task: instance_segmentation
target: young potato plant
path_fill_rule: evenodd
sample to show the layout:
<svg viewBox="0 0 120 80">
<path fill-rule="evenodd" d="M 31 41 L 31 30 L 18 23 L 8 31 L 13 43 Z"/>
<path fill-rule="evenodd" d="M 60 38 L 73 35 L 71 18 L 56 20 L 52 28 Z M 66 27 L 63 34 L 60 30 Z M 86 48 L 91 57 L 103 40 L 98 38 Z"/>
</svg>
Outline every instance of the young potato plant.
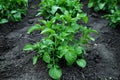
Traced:
<svg viewBox="0 0 120 80">
<path fill-rule="evenodd" d="M 115 11 L 114 11 L 110 14 L 108 14 L 104 16 L 103 17 L 109 20 L 110 20 L 110 21 L 109 25 L 114 28 L 119 27 L 120 25 L 120 9 Z"/>
<path fill-rule="evenodd" d="M 120 12 L 119 6 L 120 0 L 89 0 L 88 7 L 91 8 L 92 8 L 96 11 L 98 11 L 102 10 L 108 12 L 108 14 L 104 15 L 103 18 L 105 18 L 109 20 L 110 20 L 109 26 L 110 24 L 111 27 L 115 27 L 114 28 L 118 26 L 120 22 L 120 16 L 119 18 Z"/>
<path fill-rule="evenodd" d="M 40 8 L 41 8 L 39 13 L 37 14 L 42 14 L 42 16 L 46 17 L 47 15 L 47 19 L 48 19 L 54 16 L 56 12 L 57 13 L 62 14 L 67 10 L 70 14 L 71 13 L 74 18 L 78 12 L 79 13 L 83 11 L 81 10 L 82 4 L 79 3 L 79 0 L 42 0 L 40 4 Z"/>
<path fill-rule="evenodd" d="M 89 35 L 91 32 L 95 32 L 96 34 L 96 31 L 86 27 L 82 25 L 77 24 L 77 21 L 81 19 L 85 22 L 89 21 L 84 17 L 87 17 L 86 14 L 77 14 L 77 16 L 73 18 L 72 17 L 71 13 L 67 11 L 65 11 L 63 15 L 61 15 L 56 13 L 55 17 L 54 17 L 49 20 L 41 20 L 39 21 L 43 24 L 37 24 L 30 28 L 27 33 L 30 34 L 34 31 L 37 30 L 39 30 L 44 37 L 38 42 L 33 44 L 27 44 L 24 48 L 25 51 L 33 50 L 37 51 L 38 54 L 33 57 L 33 64 L 37 64 L 36 63 L 40 57 L 44 62 L 48 63 L 47 64 L 48 69 L 49 67 L 49 72 L 48 72 L 51 78 L 56 79 L 54 80 L 58 80 L 60 79 L 62 75 L 62 71 L 59 65 L 59 62 L 64 59 L 69 66 L 75 63 L 79 66 L 83 68 L 86 66 L 86 60 L 84 58 L 85 50 L 83 46 L 83 45 L 88 43 L 89 40 L 95 40 Z M 81 33 L 79 38 L 75 38 L 76 34 L 80 32 Z M 86 19 L 83 19 L 84 18 Z"/>
<path fill-rule="evenodd" d="M 118 2 L 120 2 L 119 0 L 89 0 L 88 6 L 89 8 L 93 8 L 95 10 L 93 11 L 98 11 L 102 10 L 108 12 L 109 14 L 112 10 L 116 10 L 118 7 Z"/>
<path fill-rule="evenodd" d="M 28 3 L 28 0 L 0 0 L 0 24 L 6 23 L 10 21 L 20 21 L 23 15 L 26 15 L 26 11 Z"/>
</svg>

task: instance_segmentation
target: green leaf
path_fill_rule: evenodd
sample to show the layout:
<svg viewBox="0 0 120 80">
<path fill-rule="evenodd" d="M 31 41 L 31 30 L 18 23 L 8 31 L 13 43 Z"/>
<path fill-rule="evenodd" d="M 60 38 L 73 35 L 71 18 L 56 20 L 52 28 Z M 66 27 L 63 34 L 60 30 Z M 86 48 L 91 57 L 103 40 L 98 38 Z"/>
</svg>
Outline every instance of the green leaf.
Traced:
<svg viewBox="0 0 120 80">
<path fill-rule="evenodd" d="M 81 17 L 79 18 L 85 17 L 88 15 L 84 13 L 80 13 L 82 14 L 77 14 L 77 17 Z"/>
<path fill-rule="evenodd" d="M 2 19 L 1 21 L 0 19 L 0 24 L 3 24 L 8 22 L 8 20 L 6 19 Z"/>
<path fill-rule="evenodd" d="M 99 3 L 98 5 L 100 9 L 104 9 L 103 8 L 105 5 L 105 3 Z"/>
<path fill-rule="evenodd" d="M 94 8 L 95 12 L 99 11 L 101 9 L 97 6 Z"/>
<path fill-rule="evenodd" d="M 86 16 L 82 18 L 86 24 L 87 22 L 88 24 L 88 17 Z"/>
<path fill-rule="evenodd" d="M 89 39 L 93 41 L 95 41 L 95 39 L 94 38 L 89 36 Z"/>
<path fill-rule="evenodd" d="M 35 49 L 42 47 L 41 46 L 40 42 L 38 42 L 34 44 L 33 47 Z"/>
<path fill-rule="evenodd" d="M 23 0 L 27 3 L 28 3 L 28 0 Z"/>
<path fill-rule="evenodd" d="M 15 21 L 20 21 L 21 19 L 21 14 L 22 13 L 18 12 L 14 14 L 13 14 Z"/>
<path fill-rule="evenodd" d="M 32 44 L 29 44 L 25 45 L 26 46 L 22 49 L 26 51 L 30 50 L 34 50 L 34 48 Z"/>
<path fill-rule="evenodd" d="M 52 10 L 51 13 L 54 14 L 55 14 L 60 7 L 56 6 L 52 6 Z"/>
<path fill-rule="evenodd" d="M 47 68 L 52 68 L 53 66 L 53 64 L 47 64 Z"/>
<path fill-rule="evenodd" d="M 64 17 L 67 21 L 69 24 L 71 22 L 71 18 L 72 18 L 70 13 L 67 11 L 64 12 Z"/>
<path fill-rule="evenodd" d="M 47 62 L 45 63 L 50 63 L 51 58 L 50 57 L 49 53 L 45 52 L 47 53 L 44 53 L 43 57 L 43 61 Z"/>
<path fill-rule="evenodd" d="M 81 26 L 76 23 L 72 23 L 71 26 L 72 26 L 74 30 L 78 31 L 80 27 Z"/>
<path fill-rule="evenodd" d="M 67 32 L 62 32 L 61 31 L 60 36 L 65 37 L 69 35 Z"/>
<path fill-rule="evenodd" d="M 54 43 L 51 39 L 43 39 L 43 43 L 46 45 L 50 45 Z"/>
<path fill-rule="evenodd" d="M 35 15 L 37 17 L 43 13 L 39 12 Z"/>
<path fill-rule="evenodd" d="M 33 26 L 28 30 L 27 34 L 31 34 L 33 31 L 37 30 L 41 30 L 42 28 L 43 27 L 38 24 L 37 24 Z"/>
<path fill-rule="evenodd" d="M 88 4 L 88 8 L 89 8 L 93 7 L 94 3 L 93 2 L 89 2 Z"/>
<path fill-rule="evenodd" d="M 86 62 L 85 59 L 78 59 L 76 62 L 78 65 L 79 66 L 83 68 L 86 66 Z"/>
<path fill-rule="evenodd" d="M 41 33 L 41 34 L 50 33 L 55 33 L 55 31 L 49 28 L 45 28 Z"/>
<path fill-rule="evenodd" d="M 95 30 L 91 29 L 89 29 L 90 32 L 92 33 L 92 32 L 97 34 L 99 33 Z"/>
<path fill-rule="evenodd" d="M 45 20 L 38 20 L 45 25 L 46 23 L 47 25 L 47 21 Z"/>
<path fill-rule="evenodd" d="M 2 5 L 0 3 L 0 10 L 2 10 Z"/>
<path fill-rule="evenodd" d="M 73 29 L 70 25 L 67 29 L 66 27 L 67 31 L 67 32 L 72 33 L 74 33 L 75 32 L 74 27 Z"/>
<path fill-rule="evenodd" d="M 58 68 L 54 66 L 55 67 L 50 68 L 49 73 L 50 77 L 54 79 L 60 79 L 61 75 L 62 77 L 62 73 L 61 69 Z"/>
<path fill-rule="evenodd" d="M 72 65 L 75 61 L 77 58 L 77 54 L 72 52 L 67 52 L 69 53 L 65 53 L 65 58 L 66 60 L 68 65 Z"/>
<path fill-rule="evenodd" d="M 57 56 L 58 58 L 62 58 L 65 54 L 62 50 Z"/>
<path fill-rule="evenodd" d="M 58 58 L 62 58 L 68 51 L 67 46 L 62 46 L 64 45 L 58 47 L 59 53 L 57 55 Z"/>
<path fill-rule="evenodd" d="M 17 10 L 12 10 L 11 13 L 14 14 L 18 12 Z"/>
<path fill-rule="evenodd" d="M 79 14 L 77 14 L 77 19 L 78 19 L 82 18 L 85 23 L 89 22 L 88 21 L 88 19 L 87 14 L 83 13 Z"/>
<path fill-rule="evenodd" d="M 38 57 L 39 56 L 34 56 L 33 59 L 33 65 L 35 65 L 37 63 Z"/>
<path fill-rule="evenodd" d="M 79 46 L 79 47 L 76 48 L 77 53 L 78 55 L 82 54 L 83 50 L 83 48 Z"/>
</svg>

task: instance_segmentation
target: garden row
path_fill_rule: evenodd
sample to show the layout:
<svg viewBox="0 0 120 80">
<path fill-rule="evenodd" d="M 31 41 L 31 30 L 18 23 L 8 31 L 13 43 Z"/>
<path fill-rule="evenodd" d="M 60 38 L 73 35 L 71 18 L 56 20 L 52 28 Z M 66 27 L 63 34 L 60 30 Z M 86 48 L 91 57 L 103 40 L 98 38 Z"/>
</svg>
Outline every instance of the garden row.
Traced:
<svg viewBox="0 0 120 80">
<path fill-rule="evenodd" d="M 0 0 L 0 24 L 5 24 L 3 23 L 12 22 L 10 21 L 14 22 L 22 20 L 22 17 L 26 15 L 26 12 L 28 4 L 28 0 Z M 109 20 L 110 22 L 110 26 L 114 27 L 118 27 L 120 23 L 120 4 L 119 6 L 120 0 L 89 0 L 88 5 L 89 8 L 93 8 L 93 10 L 97 12 L 100 11 L 105 11 L 106 15 L 103 16 L 103 18 L 105 18 Z M 53 16 L 56 12 L 56 11 L 60 13 L 58 14 L 62 14 L 66 9 L 70 11 L 70 15 L 71 13 L 72 17 L 75 16 L 76 12 L 76 11 L 81 12 L 81 10 L 80 10 L 78 5 L 74 6 L 76 4 L 70 4 L 73 2 L 68 0 L 69 4 L 67 5 L 64 5 L 67 3 L 62 3 L 66 1 L 61 0 L 55 0 L 58 2 L 56 3 L 55 2 L 55 1 L 48 0 L 48 2 L 50 1 L 51 3 L 45 3 L 44 0 L 41 3 L 41 5 L 45 5 L 41 8 L 43 9 L 40 9 L 40 13 L 38 13 L 38 15 L 41 14 L 45 14 L 42 16 L 46 16 L 44 17 L 49 18 Z M 53 4 L 58 4 L 58 6 L 53 6 L 51 5 L 55 5 Z M 79 5 L 82 7 L 82 4 Z M 71 9 L 74 8 L 73 10 Z M 68 6 L 69 5 L 69 8 Z M 62 7 L 59 7 L 60 6 Z"/>
<path fill-rule="evenodd" d="M 79 66 L 83 68 L 86 66 L 86 61 L 84 58 L 84 54 L 85 56 L 86 52 L 83 46 L 83 45 L 88 44 L 89 39 L 94 41 L 94 37 L 93 39 L 89 34 L 92 32 L 98 33 L 96 31 L 86 27 L 87 26 L 81 25 L 84 23 L 85 25 L 88 21 L 88 19 L 87 14 L 86 14 L 82 11 L 82 7 L 83 5 L 77 0 L 46 0 L 42 0 L 40 4 L 40 11 L 38 14 L 42 15 L 45 18 L 42 20 L 40 20 L 40 24 L 37 24 L 33 26 L 28 30 L 28 34 L 29 34 L 36 30 L 40 31 L 40 34 L 44 35 L 44 36 L 40 41 L 33 44 L 27 44 L 24 48 L 25 51 L 34 50 L 38 53 L 38 54 L 33 57 L 33 64 L 36 64 L 39 58 L 43 60 L 46 63 L 49 70 L 48 72 L 51 78 L 59 80 L 61 78 L 62 74 L 62 70 L 60 67 L 59 62 L 64 61 L 70 66 L 71 65 L 75 63 Z M 76 38 L 76 34 L 78 34 L 81 36 Z"/>
<path fill-rule="evenodd" d="M 27 5 L 28 7 L 28 0 L 0 0 L 0 24 L 2 24 L 13 21 L 19 21 L 23 18 L 22 17 L 26 15 Z"/>
<path fill-rule="evenodd" d="M 109 20 L 111 22 L 109 24 L 110 26 L 116 28 L 114 27 L 119 27 L 120 25 L 120 7 L 119 3 L 120 5 L 120 0 L 89 0 L 88 6 L 89 8 L 93 8 L 94 10 L 94 11 L 98 12 L 99 11 L 104 11 L 106 14 L 102 17 Z"/>
<path fill-rule="evenodd" d="M 86 61 L 84 58 L 84 56 L 86 53 L 84 46 L 84 45 L 88 44 L 89 39 L 90 40 L 94 41 L 94 37 L 93 39 L 89 34 L 92 32 L 97 33 L 95 30 L 88 28 L 89 27 L 82 25 L 87 23 L 89 19 L 88 20 L 87 14 L 82 11 L 83 4 L 78 0 L 41 0 L 40 5 L 39 13 L 36 15 L 39 16 L 39 15 L 43 17 L 43 20 L 40 20 L 40 23 L 33 26 L 29 29 L 27 33 L 30 34 L 35 31 L 37 30 L 41 32 L 39 33 L 45 36 L 40 40 L 40 41 L 33 44 L 27 44 L 24 48 L 25 51 L 31 51 L 35 50 L 38 54 L 33 57 L 33 64 L 36 64 L 39 58 L 40 59 L 41 59 L 46 63 L 49 70 L 50 71 L 48 71 L 51 78 L 56 79 L 60 79 L 62 75 L 62 70 L 59 64 L 59 62 L 63 61 L 64 60 L 69 66 L 75 63 L 82 68 L 84 68 L 86 65 Z M 28 7 L 28 1 L 26 0 L 0 0 L 0 24 L 2 24 L 13 21 L 18 21 L 22 20 L 22 17 L 26 15 L 27 5 Z M 94 11 L 105 11 L 107 14 L 102 17 L 110 20 L 110 26 L 114 27 L 118 27 L 120 22 L 120 13 L 119 4 L 118 4 L 120 1 L 118 0 L 89 0 L 88 7 L 94 9 Z M 76 34 L 80 35 L 78 36 L 80 37 L 76 37 Z"/>
</svg>

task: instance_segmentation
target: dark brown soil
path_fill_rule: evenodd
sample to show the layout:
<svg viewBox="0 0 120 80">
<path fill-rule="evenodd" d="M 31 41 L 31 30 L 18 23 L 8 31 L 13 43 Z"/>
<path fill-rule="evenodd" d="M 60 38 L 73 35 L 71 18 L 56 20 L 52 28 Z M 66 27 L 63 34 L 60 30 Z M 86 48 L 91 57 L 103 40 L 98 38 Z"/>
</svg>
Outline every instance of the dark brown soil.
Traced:
<svg viewBox="0 0 120 80">
<path fill-rule="evenodd" d="M 29 27 L 35 24 L 41 18 L 35 16 L 37 12 L 37 7 L 40 1 L 38 0 L 32 0 L 28 3 L 30 3 L 27 16 L 20 22 L 16 23 L 7 23 L 9 24 L 0 25 L 0 80 L 51 80 L 47 72 L 46 64 L 40 60 L 39 61 L 37 64 L 38 65 L 33 65 L 32 62 L 32 56 L 36 54 L 35 52 L 25 52 L 22 50 L 24 45 L 27 43 L 32 43 L 40 40 L 42 36 L 38 33 L 36 32 L 31 35 L 27 35 L 26 33 Z M 84 11 L 88 12 L 89 20 L 88 26 L 98 31 L 99 33 L 98 35 L 92 34 L 91 35 L 97 40 L 94 42 L 90 42 L 86 49 L 88 54 L 86 56 L 87 63 L 87 67 L 83 69 L 80 68 L 75 65 L 71 66 L 72 67 L 65 66 L 61 67 L 63 68 L 63 75 L 61 79 L 62 80 L 120 80 L 120 29 L 114 29 L 108 26 L 108 21 L 104 19 L 101 18 L 101 15 L 103 15 L 103 13 L 96 13 L 86 7 L 84 7 Z M 86 5 L 86 2 L 83 3 Z"/>
</svg>

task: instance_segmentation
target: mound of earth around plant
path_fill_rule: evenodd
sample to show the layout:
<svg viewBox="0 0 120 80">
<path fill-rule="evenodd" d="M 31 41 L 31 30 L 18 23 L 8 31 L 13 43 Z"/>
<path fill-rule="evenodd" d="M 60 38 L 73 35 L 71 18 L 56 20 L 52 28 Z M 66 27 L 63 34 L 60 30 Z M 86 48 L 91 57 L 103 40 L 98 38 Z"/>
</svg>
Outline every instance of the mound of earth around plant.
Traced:
<svg viewBox="0 0 120 80">
<path fill-rule="evenodd" d="M 37 12 L 39 0 L 34 0 L 36 1 L 31 0 L 30 3 L 29 7 L 28 14 L 23 20 L 23 21 L 16 23 L 10 23 L 2 25 L 0 25 L 1 29 L 0 30 L 0 80 L 51 80 L 51 79 L 48 74 L 48 70 L 45 63 L 40 60 L 38 61 L 36 65 L 33 65 L 32 62 L 32 57 L 37 53 L 35 52 L 24 52 L 23 49 L 24 45 L 28 43 L 33 43 L 40 40 L 42 37 L 43 36 L 38 33 L 40 32 L 34 32 L 33 34 L 29 35 L 26 34 L 27 31 L 29 27 L 35 24 L 41 18 L 35 16 Z M 98 31 L 100 33 L 98 34 L 90 34 L 97 40 L 94 42 L 90 42 L 90 43 L 87 47 L 86 45 L 87 54 L 85 57 L 87 61 L 87 65 L 86 68 L 82 69 L 76 65 L 70 66 L 65 66 L 63 61 L 61 66 L 63 71 L 63 74 L 61 80 L 120 80 L 120 29 L 114 29 L 108 26 L 108 21 L 103 19 L 101 19 L 100 14 L 97 14 L 87 9 L 86 8 L 89 17 L 89 21 L 88 26 Z"/>
</svg>

